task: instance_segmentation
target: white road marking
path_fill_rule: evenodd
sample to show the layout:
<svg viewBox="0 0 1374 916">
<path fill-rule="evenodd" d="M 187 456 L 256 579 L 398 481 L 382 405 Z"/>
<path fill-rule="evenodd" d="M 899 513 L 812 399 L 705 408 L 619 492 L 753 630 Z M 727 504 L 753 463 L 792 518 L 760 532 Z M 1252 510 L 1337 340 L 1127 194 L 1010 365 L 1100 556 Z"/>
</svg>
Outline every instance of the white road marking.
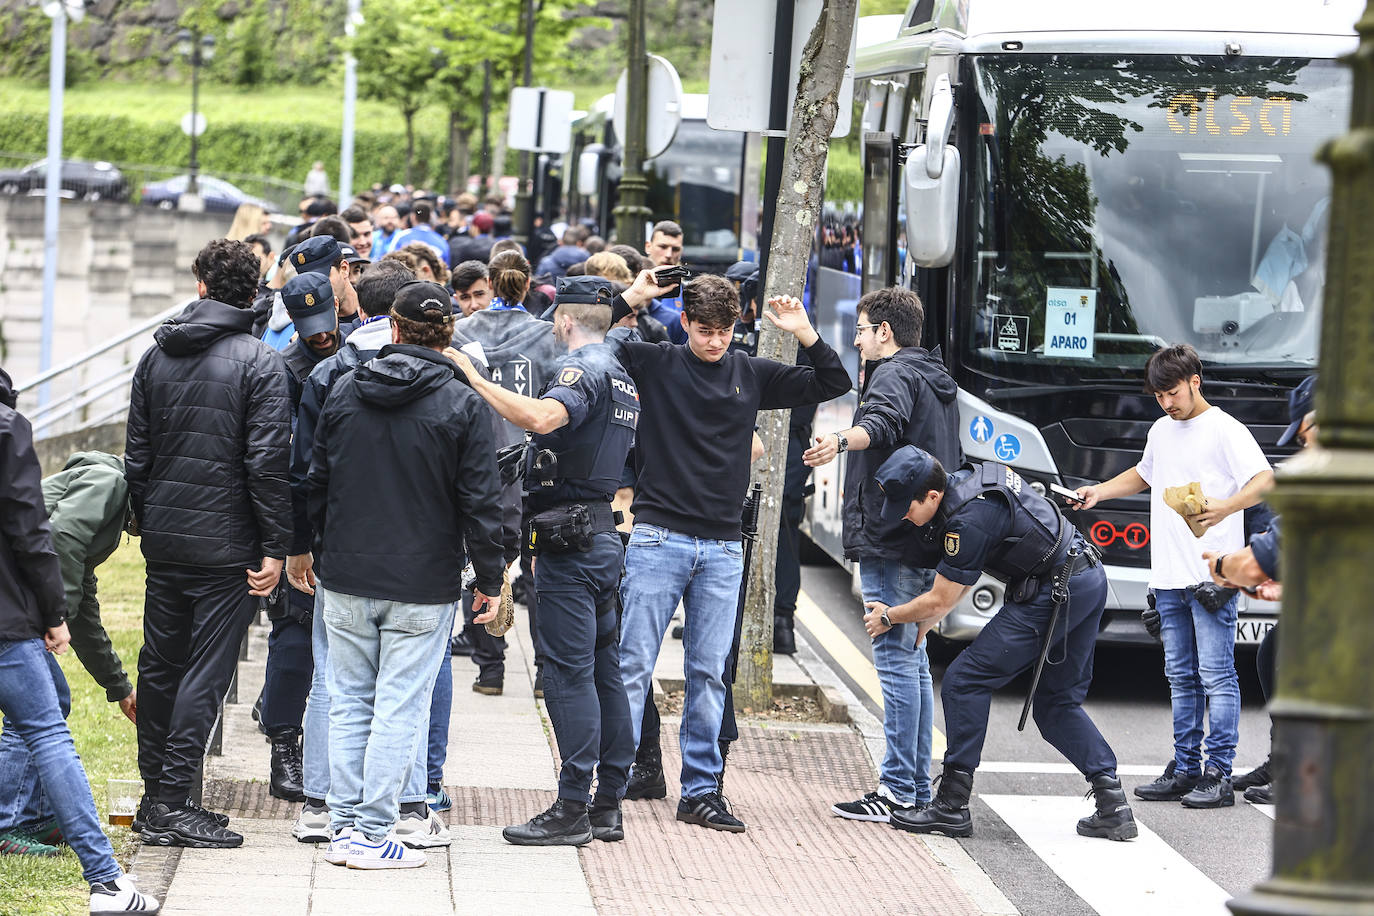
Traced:
<svg viewBox="0 0 1374 916">
<path fill-rule="evenodd" d="M 1092 804 L 1079 797 L 979 795 L 1059 877 L 1076 894 L 1102 916 L 1155 916 L 1172 913 L 1194 916 L 1226 916 L 1228 894 L 1139 821 L 1139 838 L 1124 843 L 1077 836 L 1075 829 L 1077 819 L 1090 813 Z"/>
<path fill-rule="evenodd" d="M 1019 774 L 1067 774 L 1078 775 L 1079 771 L 1071 764 L 1064 762 L 984 761 L 977 767 L 977 772 L 982 773 L 989 772 Z M 1163 767 L 1159 765 L 1128 765 L 1118 765 L 1117 772 L 1119 776 L 1141 777 L 1145 776 L 1156 777 L 1162 772 Z"/>
<path fill-rule="evenodd" d="M 1259 804 L 1246 802 L 1252 808 L 1258 811 L 1268 817 L 1272 820 L 1276 818 L 1276 806 L 1269 804 Z"/>
</svg>

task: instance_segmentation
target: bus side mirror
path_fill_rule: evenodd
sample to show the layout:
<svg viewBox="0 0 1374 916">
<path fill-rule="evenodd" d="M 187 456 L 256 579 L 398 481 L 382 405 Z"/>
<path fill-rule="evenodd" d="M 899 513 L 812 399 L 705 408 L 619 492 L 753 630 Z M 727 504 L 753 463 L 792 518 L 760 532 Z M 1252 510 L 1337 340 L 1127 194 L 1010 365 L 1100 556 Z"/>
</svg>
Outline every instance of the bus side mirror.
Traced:
<svg viewBox="0 0 1374 916">
<path fill-rule="evenodd" d="M 961 162 L 958 148 L 941 144 L 943 149 L 937 165 L 934 160 L 934 147 L 922 144 L 912 150 L 904 167 L 907 252 L 914 265 L 925 268 L 947 267 L 953 257 L 957 238 L 958 218 L 958 199 Z M 937 177 L 930 176 L 933 167 Z"/>
<path fill-rule="evenodd" d="M 604 148 L 599 144 L 590 144 L 579 155 L 577 175 L 577 193 L 584 197 L 594 196 L 598 188 L 598 177 L 600 169 L 600 159 Z"/>
</svg>

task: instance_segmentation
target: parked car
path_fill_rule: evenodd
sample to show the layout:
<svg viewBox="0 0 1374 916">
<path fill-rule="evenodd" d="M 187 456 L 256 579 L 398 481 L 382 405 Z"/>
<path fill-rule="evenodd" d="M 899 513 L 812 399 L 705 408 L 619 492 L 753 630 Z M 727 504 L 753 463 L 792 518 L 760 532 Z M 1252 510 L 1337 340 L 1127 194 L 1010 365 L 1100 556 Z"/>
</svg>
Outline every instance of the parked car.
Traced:
<svg viewBox="0 0 1374 916">
<path fill-rule="evenodd" d="M 256 204 L 271 214 L 279 211 L 279 207 L 269 202 L 249 195 L 227 181 L 206 175 L 198 175 L 197 180 L 200 195 L 204 201 L 206 211 L 233 213 L 243 202 Z M 147 184 L 142 188 L 142 203 L 167 210 L 174 209 L 181 195 L 186 192 L 189 184 L 189 175 L 183 175 Z"/>
<path fill-rule="evenodd" d="M 66 199 L 107 200 L 127 200 L 128 187 L 120 170 L 109 162 L 101 161 L 63 160 L 61 173 L 60 194 Z M 0 170 L 0 193 L 11 195 L 27 194 L 40 195 L 46 191 L 46 159 L 41 159 L 16 170 Z"/>
</svg>

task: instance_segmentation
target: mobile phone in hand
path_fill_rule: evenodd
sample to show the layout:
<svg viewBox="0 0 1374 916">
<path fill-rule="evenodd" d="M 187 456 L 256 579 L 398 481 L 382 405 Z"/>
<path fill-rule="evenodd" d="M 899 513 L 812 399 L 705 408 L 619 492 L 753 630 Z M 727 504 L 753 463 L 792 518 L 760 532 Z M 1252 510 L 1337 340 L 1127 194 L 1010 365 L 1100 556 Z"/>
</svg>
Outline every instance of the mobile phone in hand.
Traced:
<svg viewBox="0 0 1374 916">
<path fill-rule="evenodd" d="M 1084 502 L 1084 499 L 1078 495 L 1076 491 L 1064 487 L 1054 483 L 1049 483 L 1049 488 L 1052 492 L 1066 500 L 1071 502 L 1080 504 Z"/>
<path fill-rule="evenodd" d="M 668 265 L 654 269 L 655 282 L 660 286 L 666 286 L 690 278 L 691 274 L 688 268 L 681 265 Z"/>
</svg>

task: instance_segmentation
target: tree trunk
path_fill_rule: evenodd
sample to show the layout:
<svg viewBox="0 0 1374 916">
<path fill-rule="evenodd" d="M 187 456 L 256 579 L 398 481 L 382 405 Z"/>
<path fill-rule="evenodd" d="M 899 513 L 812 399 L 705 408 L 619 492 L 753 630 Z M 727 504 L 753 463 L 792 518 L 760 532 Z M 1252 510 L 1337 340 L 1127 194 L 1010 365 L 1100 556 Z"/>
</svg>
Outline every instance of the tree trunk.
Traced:
<svg viewBox="0 0 1374 916">
<path fill-rule="evenodd" d="M 455 195 L 459 186 L 458 182 L 459 139 L 458 116 L 456 111 L 449 111 L 448 151 L 446 179 L 446 195 Z"/>
<path fill-rule="evenodd" d="M 454 129 L 454 145 L 457 151 L 456 160 L 456 175 L 451 175 L 451 187 L 453 193 L 461 193 L 466 190 L 471 168 L 471 128 L 466 128 L 459 126 Z"/>
<path fill-rule="evenodd" d="M 487 178 L 489 185 L 484 191 L 484 196 L 488 193 L 501 194 L 500 185 L 500 179 L 506 175 L 506 161 L 508 153 L 508 135 L 509 105 L 501 118 L 492 117 L 495 137 L 490 169 Z M 510 90 L 517 84 L 513 79 L 504 97 L 509 100 L 511 95 Z"/>
<path fill-rule="evenodd" d="M 776 205 L 763 300 L 782 295 L 801 298 L 814 229 L 821 212 L 829 139 L 837 118 L 839 89 L 846 65 L 856 16 L 857 0 L 825 0 L 819 17 L 804 48 L 798 68 L 798 84 L 783 164 L 783 179 Z M 781 495 L 784 483 L 790 410 L 759 411 L 758 430 L 765 447 L 765 457 L 755 465 L 753 479 L 764 486 L 759 528 L 748 576 L 748 590 L 741 643 L 739 676 L 734 695 L 737 708 L 768 709 L 772 701 L 772 624 Z M 789 364 L 796 363 L 796 339 L 763 320 L 760 324 L 758 355 Z"/>
</svg>

